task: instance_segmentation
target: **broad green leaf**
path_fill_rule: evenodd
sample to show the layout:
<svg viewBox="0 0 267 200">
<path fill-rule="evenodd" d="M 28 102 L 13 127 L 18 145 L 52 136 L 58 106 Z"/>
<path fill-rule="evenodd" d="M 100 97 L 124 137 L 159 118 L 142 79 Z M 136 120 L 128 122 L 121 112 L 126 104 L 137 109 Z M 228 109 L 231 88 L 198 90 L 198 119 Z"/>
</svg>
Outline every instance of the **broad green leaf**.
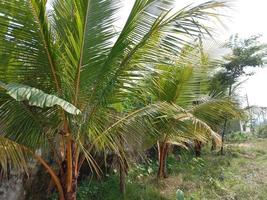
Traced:
<svg viewBox="0 0 267 200">
<path fill-rule="evenodd" d="M 2 87 L 6 90 L 8 95 L 9 95 L 13 98 L 18 101 L 28 101 L 29 105 L 43 108 L 48 107 L 52 107 L 56 105 L 60 106 L 63 109 L 67 112 L 74 115 L 77 115 L 81 113 L 81 111 L 75 107 L 75 106 L 68 102 L 54 95 L 52 95 L 45 93 L 41 90 L 25 85 L 12 83 L 10 84 L 5 84 L 1 83 L 1 87 Z"/>
</svg>

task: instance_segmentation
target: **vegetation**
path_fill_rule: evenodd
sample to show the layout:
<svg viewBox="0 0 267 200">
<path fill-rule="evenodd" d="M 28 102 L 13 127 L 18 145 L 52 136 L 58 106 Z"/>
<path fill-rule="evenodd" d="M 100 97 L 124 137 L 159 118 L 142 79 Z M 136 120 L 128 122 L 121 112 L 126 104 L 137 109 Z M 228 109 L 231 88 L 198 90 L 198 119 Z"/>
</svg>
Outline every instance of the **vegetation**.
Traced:
<svg viewBox="0 0 267 200">
<path fill-rule="evenodd" d="M 151 98 L 151 101 L 160 102 L 166 102 L 166 106 L 176 105 L 182 112 L 177 116 L 180 122 L 176 122 L 171 119 L 166 120 L 156 124 L 155 129 L 161 135 L 157 141 L 159 166 L 158 173 L 159 178 L 167 177 L 166 166 L 166 160 L 170 145 L 182 146 L 191 141 L 196 141 L 200 143 L 206 142 L 207 134 L 208 132 L 214 140 L 218 140 L 217 135 L 211 128 L 221 123 L 226 117 L 233 118 L 238 116 L 238 109 L 235 108 L 237 105 L 221 96 L 208 96 L 208 84 L 206 83 L 208 75 L 208 70 L 212 71 L 212 63 L 208 58 L 202 48 L 198 49 L 198 46 L 192 47 L 185 47 L 178 62 L 184 64 L 176 69 L 165 69 L 167 66 L 160 66 L 158 70 L 160 70 L 158 77 L 154 73 L 150 80 L 146 80 L 146 85 L 149 86 L 147 92 Z M 199 54 L 199 57 L 195 58 L 194 63 L 188 62 L 186 58 L 191 56 L 193 54 Z M 194 69 L 193 66 L 197 64 L 198 68 Z M 214 110 L 218 111 L 215 114 Z"/>
<path fill-rule="evenodd" d="M 184 192 L 186 200 L 213 199 L 217 200 L 224 199 L 257 199 L 262 200 L 266 198 L 266 157 L 266 149 L 265 147 L 266 139 L 251 138 L 250 140 L 246 140 L 228 143 L 225 144 L 225 156 L 219 156 L 210 152 L 208 148 L 203 148 L 202 158 L 195 158 L 190 151 L 185 151 L 180 152 L 181 160 L 177 161 L 176 155 L 169 156 L 168 161 L 168 167 L 170 174 L 169 178 L 159 181 L 156 180 L 157 168 L 157 161 L 151 161 L 148 163 L 135 166 L 129 173 L 126 192 L 125 199 L 141 199 L 148 200 L 152 199 L 163 200 L 170 200 L 175 199 L 177 189 L 179 189 Z M 103 182 L 96 182 L 89 179 L 82 182 L 78 194 L 78 199 L 83 200 L 91 199 L 102 200 L 106 199 L 111 200 L 123 199 L 119 190 L 117 182 L 119 177 L 115 174 L 105 178 Z"/>
<path fill-rule="evenodd" d="M 212 30 L 208 25 L 210 20 L 219 20 L 218 11 L 228 6 L 228 2 L 214 0 L 194 6 L 191 5 L 181 9 L 175 7 L 176 0 L 135 0 L 133 7 L 122 29 L 115 29 L 117 22 L 117 14 L 122 8 L 120 0 L 93 1 L 89 0 L 54 0 L 48 4 L 47 0 L 1 0 L 0 6 L 0 173 L 9 176 L 10 171 L 29 175 L 35 166 L 35 161 L 48 173 L 51 179 L 47 190 L 53 194 L 48 198 L 61 200 L 90 199 L 165 199 L 175 198 L 182 199 L 184 194 L 188 199 L 203 198 L 195 186 L 199 184 L 208 187 L 205 182 L 217 191 L 213 193 L 205 193 L 205 197 L 214 199 L 236 181 L 229 178 L 228 186 L 221 186 L 220 174 L 234 156 L 235 148 L 223 158 L 204 151 L 203 158 L 195 158 L 191 152 L 184 149 L 193 149 L 199 157 L 203 145 L 212 140 L 220 146 L 221 139 L 218 133 L 225 128 L 226 120 L 239 119 L 244 115 L 238 103 L 231 95 L 232 87 L 237 78 L 244 74 L 244 68 L 248 66 L 258 66 L 263 64 L 265 46 L 256 44 L 257 36 L 229 46 L 233 52 L 232 56 L 220 61 L 213 59 L 204 48 L 203 41 L 211 36 Z M 178 174 L 183 181 L 169 191 L 164 191 L 165 183 L 169 181 L 167 170 L 174 180 Z M 197 180 L 189 190 L 183 185 L 192 180 Z M 148 156 L 156 145 L 157 155 Z M 82 176 L 82 167 L 86 167 L 87 177 Z M 108 168 L 106 172 L 102 170 L 101 162 Z M 219 67 L 223 67 L 225 71 L 217 73 Z M 107 167 L 108 156 L 113 159 Z M 225 92 L 228 88 L 229 96 Z"/>
<path fill-rule="evenodd" d="M 257 137 L 266 138 L 267 136 L 267 125 L 265 124 L 260 126 L 257 128 L 256 134 L 259 136 Z"/>
<path fill-rule="evenodd" d="M 266 54 L 266 44 L 262 44 L 258 41 L 261 36 L 253 36 L 249 38 L 245 39 L 241 39 L 236 35 L 231 37 L 229 41 L 225 46 L 231 49 L 231 53 L 224 58 L 226 62 L 220 66 L 222 68 L 212 79 L 212 83 L 210 88 L 211 92 L 216 92 L 228 93 L 228 96 L 232 96 L 236 87 L 240 84 L 240 77 L 244 75 L 248 76 L 252 74 L 246 73 L 245 69 L 249 67 L 260 67 L 264 65 Z M 229 122 L 227 118 L 225 118 L 224 124 L 222 132 L 222 143 L 224 140 L 224 138 L 226 131 L 228 121 Z M 222 144 L 221 149 L 221 154 L 223 154 L 223 143 Z M 251 125 L 251 129 L 253 128 Z"/>
</svg>

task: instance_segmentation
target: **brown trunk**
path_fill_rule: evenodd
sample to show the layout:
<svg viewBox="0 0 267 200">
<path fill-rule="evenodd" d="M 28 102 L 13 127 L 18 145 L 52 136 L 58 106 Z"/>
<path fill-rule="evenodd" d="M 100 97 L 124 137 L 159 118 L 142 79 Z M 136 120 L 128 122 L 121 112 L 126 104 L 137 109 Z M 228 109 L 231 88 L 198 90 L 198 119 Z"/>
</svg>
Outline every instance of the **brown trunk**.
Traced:
<svg viewBox="0 0 267 200">
<path fill-rule="evenodd" d="M 77 184 L 77 180 L 78 176 L 76 170 L 76 160 L 74 159 L 72 159 L 71 172 L 72 170 L 72 178 L 70 188 L 69 190 L 68 185 L 68 169 L 67 162 L 66 160 L 62 162 L 61 170 L 59 175 L 61 184 L 63 188 L 65 200 L 76 200 Z M 74 142 L 72 142 L 71 147 L 72 158 L 75 158 L 76 148 Z"/>
<path fill-rule="evenodd" d="M 167 166 L 166 166 L 168 151 L 169 145 L 166 143 L 159 143 L 158 141 L 158 160 L 159 162 L 158 175 L 157 175 L 159 179 L 163 178 L 167 178 Z"/>
<path fill-rule="evenodd" d="M 127 167 L 127 163 L 124 157 L 123 156 L 123 151 L 125 151 L 124 148 L 124 142 L 122 137 L 120 135 L 119 139 L 120 137 L 120 143 L 122 150 L 120 151 L 121 157 L 121 159 L 118 155 L 119 165 L 120 181 L 120 190 L 121 194 L 125 195 L 126 191 L 126 177 Z"/>
<path fill-rule="evenodd" d="M 216 149 L 216 143 L 214 139 L 212 139 L 212 142 L 211 151 L 215 151 Z"/>
<path fill-rule="evenodd" d="M 195 143 L 194 145 L 195 153 L 196 158 L 197 157 L 200 157 L 201 156 L 202 142 L 195 140 L 194 144 Z"/>
<path fill-rule="evenodd" d="M 224 138 L 226 130 L 227 124 L 227 118 L 224 123 L 222 134 L 222 139 L 221 150 L 220 151 L 221 155 L 224 155 Z"/>
<path fill-rule="evenodd" d="M 30 151 L 28 151 L 32 153 L 34 157 L 38 160 L 38 162 L 42 164 L 42 165 L 47 171 L 50 175 L 53 180 L 54 183 L 58 191 L 59 195 L 59 199 L 61 200 L 65 200 L 64 196 L 64 192 L 61 181 L 60 180 L 59 176 L 57 176 L 52 168 L 47 164 L 43 158 L 33 152 Z"/>
<path fill-rule="evenodd" d="M 226 131 L 228 121 L 227 118 L 226 118 L 224 122 L 224 124 L 221 137 L 222 137 L 222 142 L 220 151 L 221 155 L 224 155 L 224 139 Z M 232 93 L 232 84 L 230 84 L 229 89 L 229 97 L 231 97 Z"/>
<path fill-rule="evenodd" d="M 65 200 L 76 200 L 76 196 L 77 194 L 76 195 L 77 189 L 77 177 L 73 177 L 71 188 L 72 189 L 68 192 L 66 187 L 65 186 L 64 184 L 63 186 L 64 190 L 64 194 Z"/>
</svg>

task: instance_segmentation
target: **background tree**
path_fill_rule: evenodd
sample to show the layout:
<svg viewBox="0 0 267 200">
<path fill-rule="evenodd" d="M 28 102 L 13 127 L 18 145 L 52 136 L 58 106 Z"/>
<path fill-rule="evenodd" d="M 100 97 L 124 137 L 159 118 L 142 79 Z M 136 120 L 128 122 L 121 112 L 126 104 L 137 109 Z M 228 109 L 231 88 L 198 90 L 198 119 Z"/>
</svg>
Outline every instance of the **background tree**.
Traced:
<svg viewBox="0 0 267 200">
<path fill-rule="evenodd" d="M 241 39 L 237 36 L 239 35 L 235 35 L 230 38 L 229 42 L 224 46 L 232 51 L 231 53 L 224 57 L 225 63 L 221 65 L 222 70 L 220 71 L 213 77 L 212 82 L 210 89 L 212 93 L 227 93 L 228 96 L 232 96 L 234 84 L 238 82 L 240 77 L 252 75 L 246 72 L 247 67 L 258 67 L 263 66 L 265 62 L 266 52 L 266 44 L 259 43 L 260 36 L 252 36 L 246 39 Z M 227 123 L 227 119 L 225 119 L 222 132 L 222 140 L 223 142 L 226 130 Z M 221 149 L 221 154 L 223 154 L 223 143 Z"/>
</svg>

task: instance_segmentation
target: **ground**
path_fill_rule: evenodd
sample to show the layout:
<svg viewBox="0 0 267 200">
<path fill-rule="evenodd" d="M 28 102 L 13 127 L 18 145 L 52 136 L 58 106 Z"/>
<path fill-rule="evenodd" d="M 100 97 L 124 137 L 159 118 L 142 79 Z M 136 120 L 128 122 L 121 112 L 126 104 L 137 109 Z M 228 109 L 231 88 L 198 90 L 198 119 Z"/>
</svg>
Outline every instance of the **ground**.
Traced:
<svg viewBox="0 0 267 200">
<path fill-rule="evenodd" d="M 83 200 L 87 199 L 104 200 L 116 200 L 120 199 L 129 200 L 174 200 L 177 189 L 183 190 L 186 200 L 267 200 L 267 139 L 249 139 L 245 141 L 233 142 L 227 144 L 225 150 L 225 155 L 221 156 L 216 152 L 210 152 L 209 147 L 205 147 L 200 159 L 196 159 L 191 152 L 185 151 L 179 152 L 180 156 L 170 155 L 168 161 L 168 167 L 169 177 L 161 181 L 159 181 L 155 178 L 157 163 L 152 161 L 148 164 L 138 165 L 129 172 L 127 184 L 127 193 L 124 198 L 120 195 L 118 187 L 118 176 L 111 176 L 101 183 L 92 181 L 86 181 L 81 185 L 78 199 Z"/>
<path fill-rule="evenodd" d="M 187 167 L 171 167 L 172 171 L 168 179 L 162 181 L 162 186 L 159 188 L 162 195 L 170 199 L 175 199 L 175 192 L 178 188 L 185 192 L 185 196 L 189 199 L 214 200 L 233 200 L 237 199 L 252 200 L 267 200 L 267 156 L 266 139 L 254 139 L 252 140 L 228 144 L 227 143 L 224 157 L 213 153 L 212 154 L 206 150 L 202 158 L 197 160 L 187 161 Z"/>
</svg>

